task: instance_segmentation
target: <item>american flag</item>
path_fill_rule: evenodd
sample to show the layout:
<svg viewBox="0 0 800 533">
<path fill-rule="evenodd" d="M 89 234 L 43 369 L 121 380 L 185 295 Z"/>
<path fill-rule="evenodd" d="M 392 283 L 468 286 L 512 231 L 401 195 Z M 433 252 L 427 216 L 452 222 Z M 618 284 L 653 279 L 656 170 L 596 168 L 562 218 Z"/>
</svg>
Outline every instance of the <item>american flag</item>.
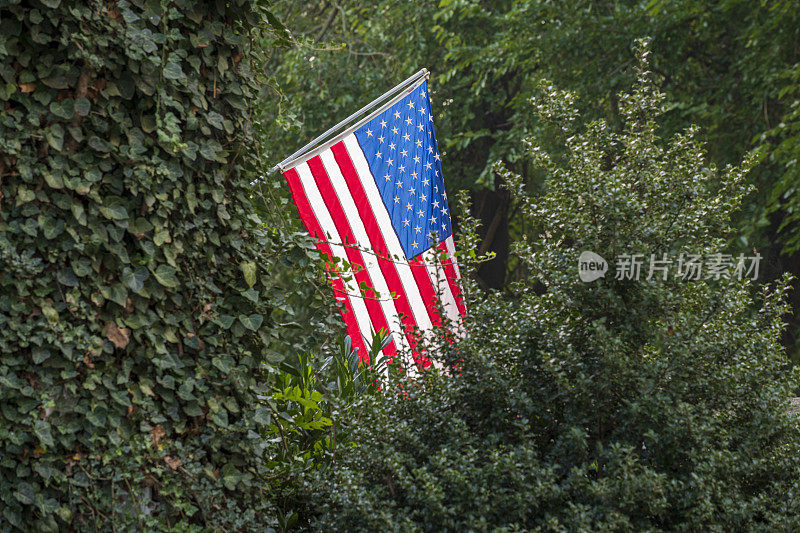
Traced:
<svg viewBox="0 0 800 533">
<path fill-rule="evenodd" d="M 363 359 L 375 332 L 381 330 L 392 334 L 392 340 L 382 352 L 390 358 L 401 348 L 417 353 L 417 331 L 422 334 L 443 323 L 439 306 L 451 324 L 458 325 L 465 311 L 458 285 L 460 274 L 454 255 L 453 232 L 426 80 L 402 92 L 394 101 L 337 142 L 300 159 L 284 172 L 301 219 L 322 253 L 338 260 L 338 266 L 329 263 L 329 278 L 340 307 L 347 332 Z"/>
</svg>

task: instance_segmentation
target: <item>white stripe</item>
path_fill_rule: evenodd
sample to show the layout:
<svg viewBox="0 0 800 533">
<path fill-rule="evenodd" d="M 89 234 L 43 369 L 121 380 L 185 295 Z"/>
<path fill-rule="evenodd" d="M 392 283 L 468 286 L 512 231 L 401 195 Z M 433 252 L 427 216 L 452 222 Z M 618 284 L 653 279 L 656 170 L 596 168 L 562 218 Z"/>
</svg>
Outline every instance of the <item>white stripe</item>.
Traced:
<svg viewBox="0 0 800 533">
<path fill-rule="evenodd" d="M 327 174 L 332 184 L 353 234 L 359 247 L 371 250 L 372 248 L 369 238 L 353 198 L 334 156 L 332 150 L 328 149 L 319 154 Z M 389 288 L 374 254 L 369 252 L 365 252 L 361 254 L 365 264 L 364 266 L 371 280 L 373 288 L 380 293 L 380 304 L 384 315 L 398 349 L 406 350 L 410 348 L 401 326 L 399 314 L 391 297 Z"/>
<path fill-rule="evenodd" d="M 432 284 L 441 302 L 445 314 L 450 321 L 455 325 L 460 322 L 460 314 L 458 310 L 454 296 L 447 280 L 443 265 L 439 256 L 441 250 L 434 246 L 423 253 L 422 257 Z"/>
<path fill-rule="evenodd" d="M 450 259 L 458 280 L 461 276 L 460 270 L 456 259 L 456 253 L 453 236 L 451 234 L 445 241 L 446 247 L 449 253 Z"/>
<path fill-rule="evenodd" d="M 394 263 L 413 314 L 417 326 L 422 332 L 433 328 L 429 317 L 422 297 L 404 253 L 399 240 L 395 232 L 388 212 L 385 206 L 362 150 L 354 134 L 350 134 L 342 140 L 345 145 L 361 182 L 386 244 L 391 258 L 397 258 Z"/>
<path fill-rule="evenodd" d="M 295 167 L 315 216 L 322 230 L 326 234 L 322 236 L 329 241 L 332 252 L 343 263 L 350 263 L 344 248 L 341 244 L 334 244 L 343 242 L 339 235 L 334 223 L 319 191 L 308 164 L 305 162 Z M 351 304 L 358 326 L 367 347 L 371 345 L 373 335 L 370 318 L 365 304 L 362 298 L 347 296 Z M 346 291 L 350 295 L 357 295 L 361 292 L 351 271 L 348 281 L 342 277 Z"/>
</svg>

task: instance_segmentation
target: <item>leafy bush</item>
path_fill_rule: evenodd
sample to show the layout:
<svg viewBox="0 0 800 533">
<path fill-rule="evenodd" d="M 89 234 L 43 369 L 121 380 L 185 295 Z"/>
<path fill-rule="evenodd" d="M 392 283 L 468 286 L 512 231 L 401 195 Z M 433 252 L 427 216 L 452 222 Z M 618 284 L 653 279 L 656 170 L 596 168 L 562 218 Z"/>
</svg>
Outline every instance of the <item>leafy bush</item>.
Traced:
<svg viewBox="0 0 800 533">
<path fill-rule="evenodd" d="M 404 383 L 406 395 L 391 393 L 361 398 L 358 417 L 348 423 L 355 445 L 338 456 L 334 464 L 304 478 L 298 505 L 307 525 L 315 529 L 360 531 L 525 530 L 548 531 L 758 531 L 795 530 L 800 524 L 800 428 L 787 412 L 788 398 L 798 385 L 797 372 L 790 372 L 779 341 L 786 280 L 770 290 L 733 276 L 686 281 L 675 277 L 634 280 L 616 279 L 613 270 L 593 283 L 580 282 L 576 268 L 579 253 L 589 250 L 611 260 L 622 254 L 666 254 L 676 260 L 681 252 L 706 255 L 724 252 L 730 214 L 748 191 L 743 176 L 748 166 L 719 169 L 707 163 L 694 128 L 665 142 L 655 134 L 662 97 L 648 82 L 644 61 L 634 91 L 619 96 L 624 127 L 617 134 L 605 122 L 592 122 L 581 131 L 573 131 L 572 96 L 544 86 L 534 104 L 539 115 L 550 119 L 555 133 L 563 138 L 565 160 L 556 165 L 541 149 L 528 145 L 530 161 L 548 172 L 546 195 L 535 201 L 512 173 L 497 167 L 511 185 L 520 209 L 541 234 L 516 244 L 515 252 L 531 274 L 503 294 L 479 295 L 468 282 L 465 291 L 471 295 L 466 338 L 439 353 L 445 368 L 458 363 L 460 374 L 431 372 Z"/>
<path fill-rule="evenodd" d="M 109 529 L 131 523 L 142 529 L 203 526 L 229 530 L 262 529 L 276 523 L 265 482 L 268 410 L 257 406 L 257 398 L 270 392 L 262 377 L 261 362 L 275 356 L 267 347 L 279 335 L 272 314 L 287 298 L 265 274 L 290 245 L 264 229 L 250 203 L 250 176 L 245 171 L 251 103 L 259 90 L 247 56 L 252 33 L 267 27 L 270 13 L 249 1 L 208 2 L 176 1 L 67 2 L 43 0 L 30 3 L 4 2 L 0 11 L 0 216 L 0 529 Z"/>
</svg>

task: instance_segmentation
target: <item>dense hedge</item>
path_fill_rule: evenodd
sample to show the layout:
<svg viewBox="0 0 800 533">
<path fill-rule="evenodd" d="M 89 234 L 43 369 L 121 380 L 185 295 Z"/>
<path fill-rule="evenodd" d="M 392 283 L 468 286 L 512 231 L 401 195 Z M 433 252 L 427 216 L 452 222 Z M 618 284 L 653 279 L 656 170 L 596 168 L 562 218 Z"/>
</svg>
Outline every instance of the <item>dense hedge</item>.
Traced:
<svg viewBox="0 0 800 533">
<path fill-rule="evenodd" d="M 257 379 L 271 308 L 266 279 L 259 272 L 271 244 L 251 210 L 242 154 L 248 136 L 249 100 L 257 91 L 245 54 L 262 13 L 246 0 L 201 2 L 136 0 L 119 2 L 44 0 L 0 3 L 0 289 L 0 528 L 102 528 L 130 521 L 148 529 L 192 522 L 226 529 L 265 527 L 271 522 L 260 496 L 264 468 L 259 427 L 268 422 L 265 410 L 252 408 L 263 388 Z"/>
</svg>

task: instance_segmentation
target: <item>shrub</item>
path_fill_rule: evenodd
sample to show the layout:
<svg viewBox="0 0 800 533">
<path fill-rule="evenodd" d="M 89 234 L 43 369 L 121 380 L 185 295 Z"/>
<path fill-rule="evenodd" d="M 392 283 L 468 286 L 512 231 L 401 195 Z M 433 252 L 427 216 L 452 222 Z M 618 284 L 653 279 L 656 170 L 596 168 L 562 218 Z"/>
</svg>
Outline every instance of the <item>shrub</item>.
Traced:
<svg viewBox="0 0 800 533">
<path fill-rule="evenodd" d="M 310 527 L 354 531 L 530 530 L 541 531 L 690 531 L 795 530 L 800 524 L 800 430 L 785 408 L 798 383 L 797 372 L 790 372 L 779 341 L 786 281 L 769 290 L 734 276 L 687 281 L 673 276 L 636 281 L 615 278 L 613 265 L 605 277 L 588 284 L 578 279 L 577 256 L 587 249 L 611 260 L 623 253 L 678 257 L 681 252 L 711 256 L 724 251 L 729 217 L 748 190 L 742 177 L 747 167 L 718 169 L 707 163 L 694 129 L 663 142 L 655 133 L 663 97 L 648 83 L 643 52 L 638 83 L 630 94 L 621 95 L 624 124 L 619 132 L 603 122 L 593 122 L 580 132 L 573 131 L 572 96 L 544 86 L 534 104 L 539 115 L 550 120 L 565 147 L 560 161 L 529 144 L 528 156 L 548 173 L 547 188 L 542 198 L 530 198 L 519 178 L 498 166 L 512 187 L 519 208 L 541 233 L 517 244 L 514 251 L 532 275 L 502 294 L 480 295 L 470 286 L 466 338 L 438 353 L 446 368 L 457 363 L 460 374 L 431 372 L 404 383 L 404 397 L 392 393 L 362 398 L 359 418 L 349 421 L 355 446 L 339 455 L 333 465 L 303 479 L 299 504 Z"/>
<path fill-rule="evenodd" d="M 275 523 L 267 498 L 265 442 L 259 433 L 268 427 L 269 413 L 256 399 L 269 392 L 259 376 L 269 341 L 277 335 L 270 312 L 286 298 L 264 274 L 287 244 L 264 230 L 249 201 L 251 179 L 244 171 L 251 101 L 258 91 L 247 54 L 251 35 L 269 13 L 248 1 L 209 2 L 175 1 L 66 2 L 45 0 L 30 3 L 6 2 L 0 8 L 0 101 L 0 344 L 0 529 L 108 529 L 131 523 L 142 529 L 203 526 L 218 529 L 264 529 Z"/>
</svg>

